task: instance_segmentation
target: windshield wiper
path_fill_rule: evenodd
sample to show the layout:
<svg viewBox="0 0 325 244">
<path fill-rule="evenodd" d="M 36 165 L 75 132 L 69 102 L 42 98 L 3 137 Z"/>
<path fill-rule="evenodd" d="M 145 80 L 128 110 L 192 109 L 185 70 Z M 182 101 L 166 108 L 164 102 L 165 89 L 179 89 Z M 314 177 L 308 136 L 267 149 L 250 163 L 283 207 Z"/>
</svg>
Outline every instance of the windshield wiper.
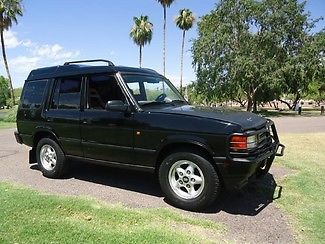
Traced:
<svg viewBox="0 0 325 244">
<path fill-rule="evenodd" d="M 188 104 L 185 100 L 177 99 L 173 100 L 172 99 L 171 103 L 176 104 Z"/>
<path fill-rule="evenodd" d="M 166 104 L 166 102 L 164 101 L 151 101 L 153 102 L 144 103 L 139 106 L 155 105 L 159 105 Z"/>
</svg>

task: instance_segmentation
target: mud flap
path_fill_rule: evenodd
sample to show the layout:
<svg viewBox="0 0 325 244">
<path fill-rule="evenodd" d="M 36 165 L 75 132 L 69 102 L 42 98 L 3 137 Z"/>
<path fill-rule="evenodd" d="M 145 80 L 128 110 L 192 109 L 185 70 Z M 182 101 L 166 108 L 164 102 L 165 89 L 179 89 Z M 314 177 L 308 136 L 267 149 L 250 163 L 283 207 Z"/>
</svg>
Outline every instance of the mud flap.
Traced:
<svg viewBox="0 0 325 244">
<path fill-rule="evenodd" d="M 29 152 L 29 164 L 32 164 L 37 163 L 36 154 L 36 148 L 32 148 Z"/>
</svg>

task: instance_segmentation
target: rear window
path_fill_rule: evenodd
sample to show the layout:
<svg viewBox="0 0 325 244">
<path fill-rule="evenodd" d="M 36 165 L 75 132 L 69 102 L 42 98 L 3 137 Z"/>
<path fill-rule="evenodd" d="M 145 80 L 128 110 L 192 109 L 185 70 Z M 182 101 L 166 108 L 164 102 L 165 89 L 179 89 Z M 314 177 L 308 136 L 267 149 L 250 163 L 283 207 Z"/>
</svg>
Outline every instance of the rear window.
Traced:
<svg viewBox="0 0 325 244">
<path fill-rule="evenodd" d="M 81 85 L 82 77 L 68 77 L 70 78 L 66 78 L 57 80 L 51 104 L 51 108 L 54 109 L 79 109 L 80 105 L 81 91 Z"/>
<path fill-rule="evenodd" d="M 22 108 L 29 109 L 36 109 L 40 107 L 42 103 L 45 91 L 45 89 L 47 85 L 47 80 L 39 80 L 35 81 L 30 81 L 26 82 L 23 90 L 22 101 Z"/>
</svg>

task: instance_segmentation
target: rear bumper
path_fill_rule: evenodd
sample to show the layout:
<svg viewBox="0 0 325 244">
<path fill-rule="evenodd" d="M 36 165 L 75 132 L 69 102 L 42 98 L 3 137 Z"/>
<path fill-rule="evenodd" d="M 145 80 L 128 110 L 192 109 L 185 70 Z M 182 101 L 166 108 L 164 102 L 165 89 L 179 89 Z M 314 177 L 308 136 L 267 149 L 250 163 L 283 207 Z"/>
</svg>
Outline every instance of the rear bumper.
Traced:
<svg viewBox="0 0 325 244">
<path fill-rule="evenodd" d="M 15 138 L 17 142 L 17 143 L 22 144 L 23 144 L 23 142 L 22 138 L 18 132 L 19 131 L 15 131 L 14 134 Z"/>
</svg>

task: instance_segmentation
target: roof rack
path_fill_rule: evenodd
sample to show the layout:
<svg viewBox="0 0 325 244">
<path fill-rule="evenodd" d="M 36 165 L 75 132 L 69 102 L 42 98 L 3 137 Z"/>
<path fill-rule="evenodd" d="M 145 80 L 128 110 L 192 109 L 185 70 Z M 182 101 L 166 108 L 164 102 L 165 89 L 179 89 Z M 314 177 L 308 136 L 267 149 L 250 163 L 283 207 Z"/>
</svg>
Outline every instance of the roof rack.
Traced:
<svg viewBox="0 0 325 244">
<path fill-rule="evenodd" d="M 108 60 L 100 59 L 96 59 L 92 60 L 85 60 L 75 61 L 65 62 L 64 65 L 68 65 L 72 64 L 83 63 L 100 62 L 105 62 L 109 65 L 107 66 L 115 66 L 114 63 Z"/>
</svg>

